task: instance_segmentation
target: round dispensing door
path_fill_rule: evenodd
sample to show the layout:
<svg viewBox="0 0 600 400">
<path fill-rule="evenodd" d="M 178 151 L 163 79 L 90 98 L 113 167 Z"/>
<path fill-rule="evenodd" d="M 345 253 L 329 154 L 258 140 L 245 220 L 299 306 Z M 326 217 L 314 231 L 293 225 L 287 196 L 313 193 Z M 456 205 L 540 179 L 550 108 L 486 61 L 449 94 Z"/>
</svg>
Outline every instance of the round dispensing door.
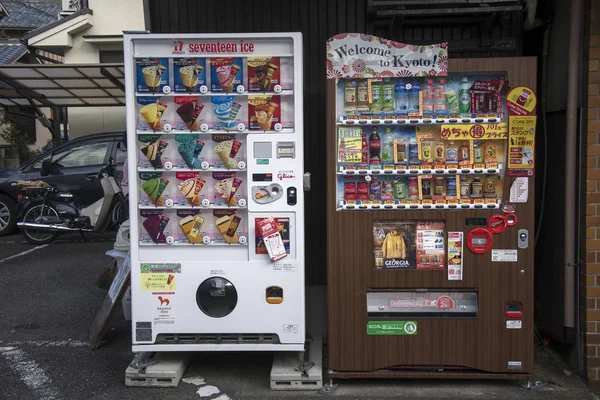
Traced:
<svg viewBox="0 0 600 400">
<path fill-rule="evenodd" d="M 216 318 L 221 318 L 230 314 L 236 306 L 238 298 L 237 292 L 233 284 L 226 279 L 219 277 L 215 277 L 204 280 L 200 285 L 197 290 L 196 298 L 198 306 L 202 312 L 211 317 Z"/>
</svg>

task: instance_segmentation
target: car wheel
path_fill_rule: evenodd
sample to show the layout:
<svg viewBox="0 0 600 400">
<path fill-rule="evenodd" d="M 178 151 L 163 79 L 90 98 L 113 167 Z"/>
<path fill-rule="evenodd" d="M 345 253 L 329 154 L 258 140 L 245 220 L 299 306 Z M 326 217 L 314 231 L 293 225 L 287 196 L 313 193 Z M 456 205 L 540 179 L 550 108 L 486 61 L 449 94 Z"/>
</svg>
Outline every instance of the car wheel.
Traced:
<svg viewBox="0 0 600 400">
<path fill-rule="evenodd" d="M 0 237 L 10 234 L 15 230 L 16 224 L 16 205 L 14 201 L 9 197 L 4 195 L 0 195 Z"/>
</svg>

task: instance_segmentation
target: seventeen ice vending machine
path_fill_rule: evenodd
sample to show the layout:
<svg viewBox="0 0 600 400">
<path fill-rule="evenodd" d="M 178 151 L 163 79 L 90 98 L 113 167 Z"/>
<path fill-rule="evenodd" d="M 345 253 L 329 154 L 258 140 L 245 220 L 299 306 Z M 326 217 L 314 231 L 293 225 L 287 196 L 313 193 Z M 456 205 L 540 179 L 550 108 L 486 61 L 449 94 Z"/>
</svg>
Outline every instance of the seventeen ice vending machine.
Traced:
<svg viewBox="0 0 600 400">
<path fill-rule="evenodd" d="M 346 33 L 334 36 L 327 43 L 327 122 L 328 294 L 329 376 L 333 378 L 379 377 L 500 378 L 525 378 L 533 371 L 533 263 L 535 99 L 536 59 L 520 58 L 447 60 L 447 43 L 424 46 L 413 46 L 363 34 Z"/>
<path fill-rule="evenodd" d="M 302 39 L 299 33 L 273 33 L 269 34 L 160 35 L 152 34 L 128 34 L 124 36 L 127 107 L 128 169 L 130 182 L 133 351 L 242 350 L 280 350 L 303 351 L 305 338 L 304 315 L 304 215 L 303 180 Z"/>
</svg>

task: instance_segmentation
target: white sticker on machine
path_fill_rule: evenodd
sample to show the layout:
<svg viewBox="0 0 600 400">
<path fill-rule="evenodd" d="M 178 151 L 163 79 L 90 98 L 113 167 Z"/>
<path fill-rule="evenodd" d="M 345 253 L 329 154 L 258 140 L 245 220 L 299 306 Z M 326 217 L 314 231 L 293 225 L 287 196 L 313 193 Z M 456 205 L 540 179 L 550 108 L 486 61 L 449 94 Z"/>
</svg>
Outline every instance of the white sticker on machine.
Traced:
<svg viewBox="0 0 600 400">
<path fill-rule="evenodd" d="M 506 328 L 509 329 L 522 329 L 522 321 L 520 320 L 507 320 L 506 323 Z"/>
<path fill-rule="evenodd" d="M 518 262 L 518 254 L 517 256 L 518 251 L 515 249 L 492 249 L 492 257 L 491 262 Z"/>
</svg>

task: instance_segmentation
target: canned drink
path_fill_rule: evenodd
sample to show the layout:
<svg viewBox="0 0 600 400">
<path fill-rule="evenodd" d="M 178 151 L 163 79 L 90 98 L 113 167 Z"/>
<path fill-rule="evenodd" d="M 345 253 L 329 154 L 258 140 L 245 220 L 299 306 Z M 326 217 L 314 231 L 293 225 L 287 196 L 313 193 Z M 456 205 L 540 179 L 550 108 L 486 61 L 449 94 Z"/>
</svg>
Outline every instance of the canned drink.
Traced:
<svg viewBox="0 0 600 400">
<path fill-rule="evenodd" d="M 460 196 L 463 197 L 469 197 L 470 195 L 470 185 L 469 181 L 465 179 L 466 180 L 461 180 L 460 185 Z"/>
<path fill-rule="evenodd" d="M 484 162 L 484 158 L 483 149 L 481 145 L 479 145 L 475 147 L 473 152 L 474 154 L 474 163 L 482 163 Z"/>
<path fill-rule="evenodd" d="M 434 188 L 434 195 L 439 196 L 443 196 L 444 188 L 444 178 L 442 177 L 435 177 L 434 182 L 435 183 Z"/>
<path fill-rule="evenodd" d="M 419 192 L 418 187 L 418 178 L 416 177 L 409 177 L 408 180 L 408 190 L 409 198 L 412 199 L 417 199 L 418 197 Z"/>
<path fill-rule="evenodd" d="M 408 145 L 409 159 L 409 163 L 412 164 L 420 164 L 418 146 L 416 143 L 409 143 Z"/>
<path fill-rule="evenodd" d="M 448 196 L 455 197 L 457 194 L 456 177 L 452 176 L 453 177 L 447 177 L 446 180 L 446 196 Z"/>
<path fill-rule="evenodd" d="M 431 198 L 431 179 L 429 178 L 423 178 L 421 181 L 421 189 L 423 198 Z"/>
<path fill-rule="evenodd" d="M 369 195 L 370 200 L 380 201 L 381 199 L 381 184 L 377 179 L 373 179 L 370 184 L 370 197 Z"/>
<path fill-rule="evenodd" d="M 357 186 L 355 182 L 345 182 L 344 185 L 344 200 L 356 200 L 357 190 Z"/>
<path fill-rule="evenodd" d="M 369 184 L 366 182 L 358 182 L 357 185 L 357 200 L 368 200 L 369 198 Z"/>
<path fill-rule="evenodd" d="M 422 142 L 421 147 L 421 160 L 424 162 L 431 162 L 432 160 L 432 143 L 430 142 Z"/>
<path fill-rule="evenodd" d="M 398 200 L 401 200 L 406 199 L 406 186 L 404 182 L 400 180 L 398 180 L 394 182 L 394 198 Z"/>
</svg>

